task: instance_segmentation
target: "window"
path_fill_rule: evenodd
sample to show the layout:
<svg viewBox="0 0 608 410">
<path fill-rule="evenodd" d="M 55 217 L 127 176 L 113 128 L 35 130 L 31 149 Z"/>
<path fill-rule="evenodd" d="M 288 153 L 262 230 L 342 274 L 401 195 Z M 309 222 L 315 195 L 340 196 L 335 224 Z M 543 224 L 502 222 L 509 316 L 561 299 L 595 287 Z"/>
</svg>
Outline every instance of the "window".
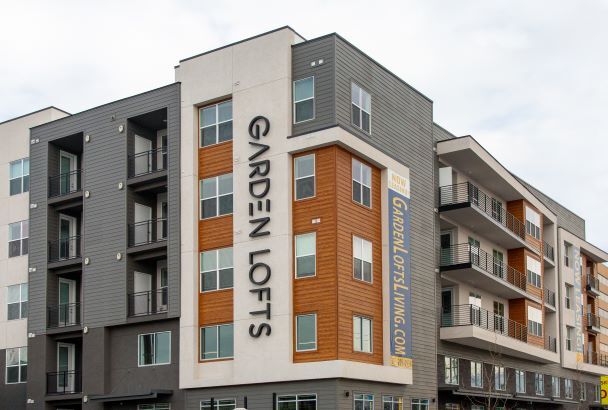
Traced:
<svg viewBox="0 0 608 410">
<path fill-rule="evenodd" d="M 370 94 L 357 85 L 352 82 L 351 87 L 352 119 L 353 125 L 368 133 L 371 133 L 371 98 Z"/>
<path fill-rule="evenodd" d="M 480 362 L 472 361 L 470 362 L 471 368 L 471 387 L 475 387 L 479 388 L 483 387 L 483 383 L 482 372 L 483 364 Z"/>
<path fill-rule="evenodd" d="M 566 267 L 570 267 L 571 265 L 570 260 L 572 253 L 572 245 L 568 244 L 569 243 L 564 243 L 564 263 Z"/>
<path fill-rule="evenodd" d="M 205 400 L 200 402 L 200 409 L 203 410 L 232 410 L 236 409 L 236 399 L 214 399 L 213 409 L 211 407 L 211 400 Z"/>
<path fill-rule="evenodd" d="M 572 345 L 574 337 L 574 327 L 568 326 L 566 326 L 566 347 L 567 351 L 572 351 L 572 349 L 573 345 Z"/>
<path fill-rule="evenodd" d="M 503 253 L 499 251 L 494 249 L 493 252 L 493 274 L 500 277 L 504 279 L 505 274 L 504 261 L 504 257 Z"/>
<path fill-rule="evenodd" d="M 359 316 L 353 316 L 353 329 L 354 351 L 359 352 L 372 353 L 372 321 L 371 319 Z"/>
<path fill-rule="evenodd" d="M 354 278 L 360 280 L 371 283 L 372 281 L 372 243 L 359 237 L 353 236 L 353 256 Z"/>
<path fill-rule="evenodd" d="M 516 391 L 518 393 L 525 393 L 526 391 L 526 372 L 522 370 L 515 370 Z"/>
<path fill-rule="evenodd" d="M 139 335 L 139 366 L 162 365 L 170 363 L 171 353 L 171 332 L 169 331 Z"/>
<path fill-rule="evenodd" d="M 317 398 L 316 394 L 298 394 L 294 395 L 290 395 L 278 396 L 277 400 L 277 404 L 278 410 L 316 410 L 317 406 Z"/>
<path fill-rule="evenodd" d="M 544 395 L 544 376 L 543 374 L 535 373 L 535 394 L 538 395 Z"/>
<path fill-rule="evenodd" d="M 315 196 L 315 155 L 313 154 L 297 157 L 294 159 L 294 171 L 295 199 L 300 200 L 313 197 Z"/>
<path fill-rule="evenodd" d="M 402 397 L 394 396 L 383 396 L 382 399 L 382 409 L 385 410 L 403 410 L 403 399 Z"/>
<path fill-rule="evenodd" d="M 10 196 L 15 195 L 29 191 L 29 158 L 25 158 L 23 159 L 17 160 L 10 163 L 10 178 L 9 182 L 10 188 Z"/>
<path fill-rule="evenodd" d="M 301 278 L 315 276 L 316 274 L 316 232 L 311 233 L 296 235 L 295 240 L 295 251 L 296 263 L 295 261 L 296 278 Z"/>
<path fill-rule="evenodd" d="M 210 218 L 218 216 L 232 214 L 233 210 L 233 173 L 212 177 L 200 180 L 200 209 L 201 219 Z"/>
<path fill-rule="evenodd" d="M 293 109 L 294 123 L 299 123 L 313 119 L 315 115 L 315 105 L 314 101 L 315 97 L 314 86 L 314 77 L 309 77 L 303 79 L 297 80 L 293 82 L 293 89 L 294 107 Z"/>
<path fill-rule="evenodd" d="M 454 357 L 450 357 L 446 356 L 444 359 L 445 363 L 445 384 L 459 385 L 459 359 Z"/>
<path fill-rule="evenodd" d="M 531 256 L 526 256 L 526 261 L 527 277 L 528 283 L 538 288 L 542 288 L 541 279 L 541 268 L 540 261 L 530 257 Z"/>
<path fill-rule="evenodd" d="M 572 297 L 573 287 L 570 285 L 566 284 L 565 289 L 565 303 L 566 309 L 572 309 Z"/>
<path fill-rule="evenodd" d="M 565 379 L 564 382 L 565 398 L 572 399 L 573 399 L 574 395 L 573 388 L 573 384 L 571 379 Z"/>
<path fill-rule="evenodd" d="M 200 147 L 205 147 L 227 141 L 232 140 L 233 136 L 232 111 L 232 101 L 226 101 L 221 103 L 209 106 L 203 107 L 199 110 L 200 142 Z"/>
<path fill-rule="evenodd" d="M 586 383 L 582 382 L 581 384 L 580 382 L 580 400 L 582 401 L 586 401 L 587 399 L 587 388 Z"/>
<path fill-rule="evenodd" d="M 153 404 L 140 404 L 137 406 L 137 410 L 170 410 L 170 404 L 168 403 L 155 403 Z"/>
<path fill-rule="evenodd" d="M 201 327 L 200 344 L 200 360 L 208 360 L 226 358 L 232 358 L 234 354 L 234 344 L 233 340 L 234 336 L 233 331 L 233 324 L 225 324 L 219 325 Z"/>
<path fill-rule="evenodd" d="M 27 380 L 27 365 L 28 361 L 27 354 L 27 347 L 20 347 L 16 348 L 6 348 L 6 371 L 5 382 L 6 384 L 21 383 L 25 383 Z"/>
<path fill-rule="evenodd" d="M 599 402 L 600 401 L 600 397 L 601 393 L 600 385 L 594 385 L 594 400 L 595 402 Z"/>
<path fill-rule="evenodd" d="M 560 378 L 556 376 L 552 376 L 552 384 L 551 382 L 552 388 L 552 396 L 555 397 L 560 397 Z"/>
<path fill-rule="evenodd" d="M 500 222 L 502 222 L 503 221 L 504 211 L 502 202 L 494 198 L 492 198 L 492 218 Z"/>
<path fill-rule="evenodd" d="M 354 410 L 374 410 L 374 398 L 373 394 L 359 393 L 354 393 Z"/>
<path fill-rule="evenodd" d="M 232 288 L 233 286 L 233 248 L 225 248 L 201 252 L 200 255 L 200 268 L 201 272 L 200 280 L 201 292 Z"/>
<path fill-rule="evenodd" d="M 430 401 L 429 399 L 414 399 L 416 398 L 412 399 L 412 410 L 427 410 L 429 409 Z"/>
<path fill-rule="evenodd" d="M 353 158 L 352 161 L 353 201 L 361 204 L 367 207 L 371 207 L 371 176 L 372 172 L 370 167 Z"/>
<path fill-rule="evenodd" d="M 28 254 L 29 221 L 22 221 L 18 222 L 9 224 L 9 257 L 14 257 Z"/>
<path fill-rule="evenodd" d="M 26 319 L 28 315 L 28 283 L 13 285 L 7 287 L 7 320 Z"/>
<path fill-rule="evenodd" d="M 485 407 L 482 405 L 472 405 L 471 408 L 471 410 L 485 410 Z"/>
<path fill-rule="evenodd" d="M 461 410 L 460 404 L 452 403 L 446 403 L 445 406 L 445 410 Z"/>
<path fill-rule="evenodd" d="M 494 378 L 495 390 L 506 390 L 505 369 L 503 366 L 494 366 Z"/>
<path fill-rule="evenodd" d="M 542 331 L 542 321 L 543 319 L 542 315 L 542 311 L 531 306 L 528 306 L 528 333 L 535 336 L 542 336 L 543 332 Z"/>
<path fill-rule="evenodd" d="M 296 351 L 305 351 L 316 350 L 317 346 L 316 335 L 316 328 L 317 314 L 307 314 L 305 315 L 300 315 L 296 316 L 296 336 L 297 340 Z"/>
<path fill-rule="evenodd" d="M 541 239 L 541 235 L 540 222 L 541 218 L 540 214 L 528 207 L 525 208 L 526 230 L 526 234 L 530 235 L 539 240 Z"/>
</svg>

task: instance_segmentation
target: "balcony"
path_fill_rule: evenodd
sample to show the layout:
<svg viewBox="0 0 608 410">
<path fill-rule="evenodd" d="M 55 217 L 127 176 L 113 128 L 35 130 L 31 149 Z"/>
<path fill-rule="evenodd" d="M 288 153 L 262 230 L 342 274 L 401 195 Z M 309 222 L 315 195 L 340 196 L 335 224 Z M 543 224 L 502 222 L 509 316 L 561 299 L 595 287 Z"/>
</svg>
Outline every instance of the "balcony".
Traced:
<svg viewBox="0 0 608 410">
<path fill-rule="evenodd" d="M 537 298 L 527 293 L 527 279 L 526 275 L 488 254 L 480 248 L 466 244 L 460 244 L 441 249 L 440 264 L 440 270 L 444 277 L 462 281 L 508 299 L 526 297 L 541 303 Z"/>
<path fill-rule="evenodd" d="M 457 222 L 482 235 L 492 241 L 508 249 L 519 248 L 526 246 L 537 253 L 540 249 L 534 244 L 526 241 L 525 225 L 518 219 L 501 206 L 497 206 L 491 197 L 470 182 L 460 183 L 439 188 L 439 211 Z"/>
<path fill-rule="evenodd" d="M 588 313 L 584 314 L 584 325 L 588 332 L 595 333 L 595 334 L 599 333 L 601 329 L 600 324 L 600 318 L 599 316 L 592 313 Z"/>
<path fill-rule="evenodd" d="M 135 223 L 133 224 L 129 224 L 129 239 L 128 243 L 129 247 L 132 247 L 151 244 L 159 242 L 165 242 L 167 239 L 167 218 L 159 218 Z"/>
<path fill-rule="evenodd" d="M 69 260 L 81 258 L 81 236 L 73 236 L 54 241 L 48 241 L 48 262 L 52 262 L 69 261 Z"/>
<path fill-rule="evenodd" d="M 584 354 L 584 362 L 588 364 L 596 365 L 604 367 L 608 367 L 608 355 L 604 353 L 602 353 L 591 351 L 586 351 Z"/>
<path fill-rule="evenodd" d="M 47 307 L 47 328 L 58 328 L 81 325 L 81 303 L 70 303 L 68 304 L 61 304 L 57 306 L 51 306 Z"/>
<path fill-rule="evenodd" d="M 51 198 L 70 196 L 81 191 L 81 169 L 69 172 L 59 174 L 48 178 L 48 197 Z"/>
<path fill-rule="evenodd" d="M 599 280 L 596 276 L 591 274 L 587 274 L 586 281 L 586 289 L 588 293 L 594 296 L 599 297 L 600 295 L 600 287 Z"/>
<path fill-rule="evenodd" d="M 134 187 L 138 187 L 142 189 L 165 185 L 167 173 L 167 147 L 164 147 L 156 149 L 128 155 L 128 185 Z"/>
<path fill-rule="evenodd" d="M 160 289 L 148 291 L 132 293 L 128 295 L 128 316 L 130 317 L 151 315 L 168 312 L 168 288 L 165 287 Z"/>
<path fill-rule="evenodd" d="M 544 241 L 543 242 L 543 255 L 546 261 L 550 262 L 550 264 L 554 266 L 555 258 L 555 253 L 554 249 L 551 245 Z"/>
<path fill-rule="evenodd" d="M 528 334 L 527 327 L 519 323 L 476 306 L 467 304 L 450 306 L 442 308 L 440 339 L 464 345 L 468 347 L 474 347 L 486 350 L 496 349 L 495 353 L 500 353 L 542 363 L 559 363 L 555 338 L 547 337 L 543 347 L 528 343 Z"/>
<path fill-rule="evenodd" d="M 72 370 L 74 371 L 64 371 L 47 373 L 47 395 L 61 395 L 81 393 L 82 391 L 82 380 L 80 371 Z"/>
<path fill-rule="evenodd" d="M 554 311 L 555 311 L 556 303 L 556 294 L 552 290 L 545 288 L 544 291 L 544 297 L 545 307 L 550 307 Z"/>
</svg>

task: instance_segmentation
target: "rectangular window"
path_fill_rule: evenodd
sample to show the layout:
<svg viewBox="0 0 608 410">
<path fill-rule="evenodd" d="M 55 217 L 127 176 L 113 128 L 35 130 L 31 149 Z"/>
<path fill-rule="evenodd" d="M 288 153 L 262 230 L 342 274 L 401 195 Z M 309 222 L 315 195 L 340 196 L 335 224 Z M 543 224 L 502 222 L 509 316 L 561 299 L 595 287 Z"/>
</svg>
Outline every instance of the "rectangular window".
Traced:
<svg viewBox="0 0 608 410">
<path fill-rule="evenodd" d="M 454 403 L 446 403 L 445 406 L 445 410 L 461 410 L 460 404 Z"/>
<path fill-rule="evenodd" d="M 14 257 L 28 254 L 29 221 L 28 220 L 9 224 L 9 236 L 8 240 L 9 252 L 9 257 Z"/>
<path fill-rule="evenodd" d="M 297 157 L 294 160 L 294 179 L 295 199 L 300 200 L 310 198 L 315 196 L 315 155 L 313 154 Z"/>
<path fill-rule="evenodd" d="M 25 158 L 10 162 L 10 177 L 9 181 L 10 191 L 10 196 L 15 195 L 29 191 L 29 158 Z"/>
<path fill-rule="evenodd" d="M 352 161 L 352 179 L 353 201 L 354 201 L 363 205 L 371 208 L 371 191 L 372 187 L 371 182 L 371 176 L 372 172 L 370 167 L 353 158 Z"/>
<path fill-rule="evenodd" d="M 516 391 L 518 393 L 525 393 L 526 391 L 526 372 L 522 370 L 515 370 Z"/>
<path fill-rule="evenodd" d="M 139 366 L 162 365 L 171 363 L 171 332 L 169 331 L 139 335 Z"/>
<path fill-rule="evenodd" d="M 7 287 L 7 320 L 26 319 L 28 315 L 28 283 L 13 285 Z"/>
<path fill-rule="evenodd" d="M 204 400 L 200 402 L 200 410 L 233 410 L 237 408 L 236 405 L 236 399 L 215 399 L 213 405 L 213 409 L 211 407 L 211 400 Z"/>
<path fill-rule="evenodd" d="M 5 384 L 24 383 L 27 381 L 27 366 L 28 362 L 27 351 L 27 347 L 20 347 L 16 348 L 6 348 L 6 369 Z"/>
<path fill-rule="evenodd" d="M 571 265 L 570 260 L 572 252 L 572 245 L 568 244 L 569 243 L 564 243 L 564 263 L 566 267 L 570 267 Z"/>
<path fill-rule="evenodd" d="M 277 397 L 277 404 L 278 410 L 317 410 L 317 398 L 316 394 L 295 394 L 293 395 L 285 395 Z"/>
<path fill-rule="evenodd" d="M 600 385 L 594 385 L 594 401 L 596 402 L 600 402 L 601 390 Z"/>
<path fill-rule="evenodd" d="M 587 399 L 587 388 L 586 383 L 582 382 L 581 384 L 580 382 L 580 400 L 582 401 L 586 401 Z"/>
<path fill-rule="evenodd" d="M 354 393 L 354 410 L 374 410 L 374 395 L 365 393 Z"/>
<path fill-rule="evenodd" d="M 418 399 L 414 398 L 413 400 L 412 398 L 412 410 L 428 410 L 430 407 L 430 400 L 428 399 Z"/>
<path fill-rule="evenodd" d="M 371 133 L 371 98 L 370 94 L 357 85 L 353 83 L 351 85 L 352 124 L 368 133 Z"/>
<path fill-rule="evenodd" d="M 200 143 L 200 147 L 204 147 L 232 140 L 233 134 L 232 101 L 226 101 L 221 103 L 199 108 Z"/>
<path fill-rule="evenodd" d="M 572 309 L 572 297 L 573 287 L 570 285 L 565 284 L 565 305 L 566 309 Z"/>
<path fill-rule="evenodd" d="M 527 277 L 528 283 L 538 288 L 542 288 L 541 277 L 541 268 L 540 261 L 530 257 L 531 256 L 526 256 L 526 261 Z"/>
<path fill-rule="evenodd" d="M 560 397 L 560 378 L 556 376 L 552 376 L 552 384 L 551 382 L 552 388 L 552 396 L 555 397 Z"/>
<path fill-rule="evenodd" d="M 141 404 L 137 405 L 137 410 L 170 410 L 170 403 L 154 403 L 150 404 Z"/>
<path fill-rule="evenodd" d="M 403 397 L 397 396 L 392 396 L 384 395 L 386 396 L 382 396 L 382 409 L 385 410 L 404 410 Z"/>
<path fill-rule="evenodd" d="M 485 410 L 485 407 L 482 405 L 472 405 L 471 408 L 471 410 Z"/>
<path fill-rule="evenodd" d="M 200 360 L 208 360 L 228 358 L 232 358 L 234 355 L 234 335 L 233 324 L 223 324 L 204 327 L 201 327 L 200 332 Z"/>
<path fill-rule="evenodd" d="M 444 359 L 444 374 L 445 376 L 444 380 L 446 384 L 457 385 L 459 384 L 459 359 L 455 357 L 451 357 L 445 356 Z"/>
<path fill-rule="evenodd" d="M 504 211 L 502 202 L 494 198 L 492 198 L 492 218 L 500 222 L 503 222 L 504 218 Z"/>
<path fill-rule="evenodd" d="M 526 234 L 530 235 L 539 240 L 541 239 L 541 231 L 540 227 L 541 223 L 541 218 L 540 214 L 528 207 L 525 208 L 526 230 Z"/>
<path fill-rule="evenodd" d="M 356 236 L 353 236 L 353 258 L 354 278 L 360 280 L 370 283 L 372 283 L 372 243 Z"/>
<path fill-rule="evenodd" d="M 471 387 L 482 388 L 483 386 L 483 362 L 472 361 L 470 362 L 471 368 Z"/>
<path fill-rule="evenodd" d="M 528 333 L 535 336 L 542 336 L 543 333 L 542 328 L 543 319 L 542 315 L 542 311 L 531 306 L 528 306 Z"/>
<path fill-rule="evenodd" d="M 205 219 L 223 215 L 233 214 L 233 174 L 231 173 L 200 180 L 200 214 L 201 219 Z"/>
<path fill-rule="evenodd" d="M 315 276 L 316 274 L 316 232 L 296 235 L 295 240 L 295 264 L 296 278 L 301 278 Z"/>
<path fill-rule="evenodd" d="M 569 399 L 573 399 L 574 395 L 573 388 L 573 383 L 571 379 L 565 379 L 564 382 L 565 398 Z"/>
<path fill-rule="evenodd" d="M 200 252 L 200 287 L 201 292 L 212 291 L 223 289 L 228 289 L 233 287 L 233 247 L 225 248 Z"/>
<path fill-rule="evenodd" d="M 506 367 L 500 366 L 494 366 L 494 381 L 495 389 L 498 390 L 504 390 L 506 389 L 505 368 Z"/>
<path fill-rule="evenodd" d="M 543 374 L 535 373 L 535 394 L 538 395 L 544 395 L 544 376 Z"/>
<path fill-rule="evenodd" d="M 372 321 L 371 319 L 359 316 L 353 316 L 353 329 L 354 351 L 359 352 L 372 353 Z"/>
<path fill-rule="evenodd" d="M 293 109 L 294 123 L 298 123 L 314 119 L 315 113 L 315 102 L 314 77 L 310 77 L 298 80 L 293 82 L 293 89 L 294 107 Z"/>
<path fill-rule="evenodd" d="M 573 349 L 574 331 L 574 327 L 568 326 L 566 326 L 566 347 L 567 351 L 572 351 Z"/>
<path fill-rule="evenodd" d="M 317 346 L 317 336 L 316 332 L 317 324 L 317 314 L 307 314 L 305 315 L 300 315 L 296 316 L 296 338 L 297 340 L 296 351 L 307 351 L 316 350 Z"/>
<path fill-rule="evenodd" d="M 494 249 L 493 252 L 493 261 L 492 266 L 493 270 L 493 274 L 499 277 L 504 279 L 505 275 L 504 259 L 504 255 L 503 253 L 499 251 Z"/>
</svg>

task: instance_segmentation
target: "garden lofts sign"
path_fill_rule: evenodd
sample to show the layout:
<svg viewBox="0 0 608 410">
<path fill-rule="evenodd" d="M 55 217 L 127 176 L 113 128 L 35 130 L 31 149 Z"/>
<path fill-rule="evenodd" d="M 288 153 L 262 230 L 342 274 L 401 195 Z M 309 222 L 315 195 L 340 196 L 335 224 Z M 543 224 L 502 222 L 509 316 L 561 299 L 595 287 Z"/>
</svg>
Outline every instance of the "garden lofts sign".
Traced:
<svg viewBox="0 0 608 410">
<path fill-rule="evenodd" d="M 249 144 L 255 151 L 248 159 L 250 168 L 249 179 L 249 188 L 250 200 L 248 208 L 250 228 L 249 237 L 253 239 L 269 236 L 271 232 L 267 226 L 270 222 L 271 200 L 267 197 L 270 191 L 271 181 L 269 177 L 271 163 L 267 153 L 270 149 L 269 145 L 261 143 L 260 139 L 267 136 L 270 129 L 270 122 L 265 116 L 257 116 L 251 120 L 248 129 L 250 139 Z M 251 337 L 258 338 L 263 335 L 267 336 L 271 335 L 271 288 L 267 285 L 272 275 L 271 267 L 267 262 L 271 249 L 257 249 L 249 252 L 249 278 L 251 287 L 249 292 L 257 295 L 257 299 L 260 305 L 260 309 L 248 313 L 255 318 L 261 317 L 265 319 L 262 323 L 249 325 L 249 333 Z"/>
</svg>

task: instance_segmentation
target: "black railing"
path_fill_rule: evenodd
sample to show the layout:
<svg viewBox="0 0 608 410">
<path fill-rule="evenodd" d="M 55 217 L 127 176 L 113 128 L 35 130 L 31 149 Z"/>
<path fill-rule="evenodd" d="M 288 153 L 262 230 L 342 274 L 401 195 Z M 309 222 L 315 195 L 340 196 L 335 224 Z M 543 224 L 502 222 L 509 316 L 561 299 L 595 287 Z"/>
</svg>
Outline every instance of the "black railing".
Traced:
<svg viewBox="0 0 608 410">
<path fill-rule="evenodd" d="M 552 290 L 545 288 L 544 291 L 544 298 L 545 304 L 555 307 L 556 305 L 556 294 Z"/>
<path fill-rule="evenodd" d="M 55 197 L 67 195 L 81 190 L 81 170 L 72 171 L 49 177 L 48 182 L 49 185 L 48 190 L 49 190 L 48 195 L 50 197 Z"/>
<path fill-rule="evenodd" d="M 525 225 L 513 215 L 507 211 L 492 198 L 473 184 L 468 182 L 458 184 L 440 187 L 439 190 L 439 208 L 443 207 L 464 204 L 469 204 L 474 206 L 489 216 L 495 221 L 509 230 L 518 237 L 525 241 L 526 237 Z"/>
<path fill-rule="evenodd" d="M 81 236 L 74 236 L 60 239 L 56 241 L 48 241 L 48 261 L 53 262 L 73 259 L 81 257 Z"/>
<path fill-rule="evenodd" d="M 504 281 L 509 283 L 526 292 L 527 281 L 526 275 L 506 264 L 503 261 L 493 257 L 478 247 L 468 244 L 458 244 L 453 246 L 441 249 L 441 254 L 440 267 L 452 267 L 456 265 L 460 265 L 469 264 L 474 265 Z"/>
<path fill-rule="evenodd" d="M 584 315 L 584 321 L 585 325 L 587 328 L 600 329 L 600 318 L 599 316 L 589 312 L 585 314 Z"/>
<path fill-rule="evenodd" d="M 167 219 L 165 218 L 158 218 L 160 219 L 148 220 L 132 224 L 129 224 L 128 228 L 129 238 L 129 247 L 153 243 L 162 241 L 166 241 L 168 232 Z"/>
<path fill-rule="evenodd" d="M 604 353 L 601 353 L 593 351 L 586 351 L 584 354 L 584 359 L 585 363 L 597 365 L 605 367 L 608 367 L 608 355 Z"/>
<path fill-rule="evenodd" d="M 66 371 L 47 373 L 47 394 L 52 395 L 73 394 L 82 392 L 81 372 L 76 370 L 72 371 Z"/>
<path fill-rule="evenodd" d="M 139 316 L 148 315 L 166 312 L 168 308 L 168 288 L 165 287 L 160 289 L 133 293 L 128 295 L 128 316 Z"/>
<path fill-rule="evenodd" d="M 555 255 L 554 248 L 549 244 L 547 242 L 543 242 L 543 252 L 545 257 L 550 260 L 553 261 L 555 260 Z"/>
<path fill-rule="evenodd" d="M 78 325 L 81 321 L 80 317 L 81 315 L 81 307 L 80 303 L 70 303 L 66 304 L 60 304 L 56 306 L 51 306 L 47 307 L 47 328 L 54 328 Z"/>
<path fill-rule="evenodd" d="M 167 147 L 163 147 L 157 149 L 129 155 L 128 158 L 128 174 L 129 178 L 148 174 L 159 171 L 166 170 L 167 168 Z"/>
<path fill-rule="evenodd" d="M 587 291 L 590 291 L 599 294 L 600 289 L 599 280 L 596 276 L 591 274 L 587 274 L 586 279 L 586 287 Z"/>
<path fill-rule="evenodd" d="M 557 339 L 554 337 L 550 336 L 546 336 L 544 342 L 544 349 L 547 350 L 551 351 L 555 353 L 557 352 Z"/>
<path fill-rule="evenodd" d="M 507 318 L 493 313 L 474 305 L 467 304 L 463 305 L 455 305 L 442 308 L 441 327 L 469 326 L 474 326 L 515 339 L 522 341 L 527 342 L 527 327 L 519 323 Z"/>
</svg>

